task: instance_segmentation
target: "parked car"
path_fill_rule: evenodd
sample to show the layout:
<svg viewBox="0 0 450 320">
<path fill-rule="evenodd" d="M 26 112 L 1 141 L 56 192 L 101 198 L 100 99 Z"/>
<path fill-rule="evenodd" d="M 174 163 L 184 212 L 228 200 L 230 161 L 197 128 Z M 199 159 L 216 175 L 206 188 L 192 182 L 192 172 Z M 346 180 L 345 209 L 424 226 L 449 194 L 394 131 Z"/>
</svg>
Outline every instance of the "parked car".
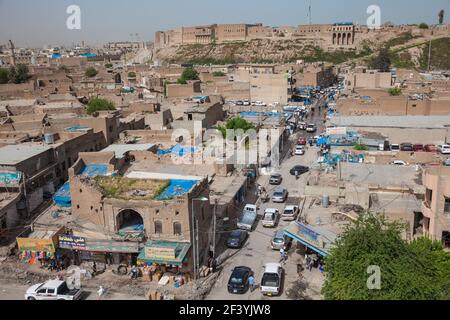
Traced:
<svg viewBox="0 0 450 320">
<path fill-rule="evenodd" d="M 243 105 L 245 106 L 249 106 L 250 105 L 250 101 L 246 99 L 246 100 L 243 101 Z"/>
<path fill-rule="evenodd" d="M 300 130 L 306 130 L 307 126 L 307 124 L 305 123 L 300 123 L 298 127 L 299 127 Z"/>
<path fill-rule="evenodd" d="M 264 272 L 261 281 L 261 294 L 269 296 L 275 296 L 281 294 L 281 286 L 283 279 L 283 270 L 280 263 L 266 263 L 264 267 Z"/>
<path fill-rule="evenodd" d="M 424 149 L 424 145 L 422 144 L 414 144 L 413 147 L 414 152 L 421 152 L 425 151 Z"/>
<path fill-rule="evenodd" d="M 398 144 L 391 144 L 390 148 L 392 152 L 393 151 L 400 151 L 400 145 Z"/>
<path fill-rule="evenodd" d="M 243 266 L 239 266 L 234 268 L 230 276 L 228 283 L 228 292 L 232 294 L 243 294 L 247 292 L 249 288 L 248 279 L 252 271 L 249 267 Z"/>
<path fill-rule="evenodd" d="M 230 234 L 227 240 L 227 247 L 232 248 L 241 248 L 248 236 L 248 232 L 244 230 L 238 230 L 240 229 L 236 230 L 233 230 Z"/>
<path fill-rule="evenodd" d="M 440 145 L 438 145 L 438 151 L 442 154 L 450 154 L 450 145 L 444 144 Z"/>
<path fill-rule="evenodd" d="M 236 100 L 236 105 L 239 106 L 243 106 L 244 105 L 243 101 L 239 100 L 237 102 Z"/>
<path fill-rule="evenodd" d="M 443 161 L 443 166 L 450 166 L 450 159 L 449 158 Z"/>
<path fill-rule="evenodd" d="M 284 230 L 277 230 L 279 231 L 275 231 L 273 236 L 271 240 L 271 248 L 274 250 L 279 250 L 285 246 L 286 242 L 286 238 L 284 234 Z"/>
<path fill-rule="evenodd" d="M 307 132 L 311 132 L 312 133 L 317 131 L 317 128 L 315 124 L 308 124 L 306 130 Z"/>
<path fill-rule="evenodd" d="M 36 284 L 28 288 L 25 294 L 25 299 L 28 300 L 79 300 L 82 294 L 82 289 L 69 289 L 65 281 L 55 280 L 49 280 L 48 282 Z"/>
<path fill-rule="evenodd" d="M 276 188 L 273 193 L 272 200 L 274 202 L 282 203 L 287 200 L 288 193 L 287 189 L 283 188 Z"/>
<path fill-rule="evenodd" d="M 262 221 L 262 226 L 265 227 L 275 227 L 280 217 L 278 209 L 271 208 L 267 208 L 264 213 L 264 215 Z"/>
<path fill-rule="evenodd" d="M 414 151 L 413 145 L 410 143 L 403 143 L 401 144 L 400 145 L 400 150 L 403 151 Z"/>
<path fill-rule="evenodd" d="M 307 144 L 307 141 L 305 137 L 300 137 L 297 142 L 298 145 L 302 145 L 303 146 Z"/>
<path fill-rule="evenodd" d="M 282 175 L 278 173 L 274 173 L 276 174 L 272 174 L 269 179 L 269 184 L 274 185 L 280 185 L 282 181 Z"/>
<path fill-rule="evenodd" d="M 406 166 L 407 164 L 405 161 L 401 160 L 395 160 L 391 162 L 391 164 L 396 165 L 402 166 Z"/>
<path fill-rule="evenodd" d="M 305 150 L 304 146 L 300 145 L 297 145 L 295 148 L 294 154 L 297 155 L 303 155 L 305 154 Z"/>
<path fill-rule="evenodd" d="M 437 152 L 437 147 L 433 144 L 426 144 L 424 147 L 424 151 L 427 152 Z"/>
<path fill-rule="evenodd" d="M 287 221 L 292 221 L 296 219 L 299 213 L 299 207 L 295 205 L 290 205 L 285 207 L 283 213 L 281 217 L 282 220 Z"/>
<path fill-rule="evenodd" d="M 256 205 L 247 204 L 244 208 L 244 209 L 238 221 L 237 226 L 239 229 L 251 231 L 256 220 L 257 216 L 257 209 Z"/>
<path fill-rule="evenodd" d="M 305 166 L 299 165 L 297 165 L 293 167 L 290 171 L 291 176 L 292 175 L 296 175 L 295 174 L 297 171 L 300 175 L 305 173 L 309 171 L 309 168 Z"/>
</svg>

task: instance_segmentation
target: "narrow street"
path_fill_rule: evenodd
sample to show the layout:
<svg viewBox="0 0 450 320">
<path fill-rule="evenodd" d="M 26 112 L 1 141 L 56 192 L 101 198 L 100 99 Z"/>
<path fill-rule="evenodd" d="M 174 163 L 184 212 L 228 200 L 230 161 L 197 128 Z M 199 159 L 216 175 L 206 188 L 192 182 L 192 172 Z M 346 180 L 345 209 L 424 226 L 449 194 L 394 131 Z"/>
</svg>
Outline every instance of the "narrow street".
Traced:
<svg viewBox="0 0 450 320">
<path fill-rule="evenodd" d="M 227 290 L 228 280 L 233 269 L 238 266 L 246 266 L 251 268 L 255 275 L 257 288 L 263 274 L 263 266 L 267 263 L 280 261 L 280 251 L 270 249 L 270 241 L 275 231 L 287 227 L 290 222 L 281 220 L 275 228 L 264 228 L 260 221 L 266 208 L 275 208 L 282 212 L 286 204 L 269 202 L 259 204 L 257 227 L 252 231 L 243 248 L 223 264 L 220 276 L 206 299 L 211 300 L 249 300 L 272 299 L 298 299 L 289 295 L 289 289 L 295 286 L 300 279 L 297 269 L 298 264 L 303 264 L 304 257 L 293 248 L 289 252 L 289 257 L 284 266 L 285 276 L 282 294 L 277 297 L 268 298 L 263 296 L 258 289 L 243 295 L 237 295 L 229 294 Z M 288 172 L 295 165 L 302 165 L 310 167 L 317 159 L 318 147 L 308 147 L 304 156 L 291 156 L 287 154 L 281 165 L 279 172 L 283 178 L 281 185 L 289 191 L 289 203 L 300 203 L 309 173 L 300 176 L 298 180 Z M 306 123 L 315 123 L 318 129 L 315 134 L 309 134 L 301 130 L 290 139 L 294 146 L 297 138 L 301 136 L 309 137 L 323 132 L 323 99 L 322 99 L 314 104 L 316 108 L 315 114 L 306 119 Z M 306 270 L 302 273 L 305 277 L 306 287 L 309 286 L 308 295 L 310 299 L 320 299 L 320 284 L 322 280 L 322 275 L 317 269 L 310 272 Z M 277 186 L 268 185 L 269 176 L 260 176 L 257 183 L 265 187 L 270 196 Z M 322 106 L 320 113 L 317 107 L 319 102 Z"/>
</svg>

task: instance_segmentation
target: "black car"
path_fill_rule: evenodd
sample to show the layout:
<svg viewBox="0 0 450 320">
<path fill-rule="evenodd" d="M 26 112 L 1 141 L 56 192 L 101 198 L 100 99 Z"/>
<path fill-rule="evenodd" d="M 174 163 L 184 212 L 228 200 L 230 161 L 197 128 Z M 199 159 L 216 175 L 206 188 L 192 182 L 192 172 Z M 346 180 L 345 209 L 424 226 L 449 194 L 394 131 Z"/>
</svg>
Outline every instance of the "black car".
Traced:
<svg viewBox="0 0 450 320">
<path fill-rule="evenodd" d="M 400 144 L 400 150 L 403 151 L 414 151 L 414 148 L 412 144 L 410 143 L 404 143 Z"/>
<path fill-rule="evenodd" d="M 297 165 L 295 166 L 290 170 L 290 174 L 293 175 L 295 175 L 297 171 L 299 175 L 300 175 L 309 171 L 309 168 L 305 166 L 299 165 Z"/>
<path fill-rule="evenodd" d="M 234 294 L 243 294 L 247 292 L 249 288 L 248 279 L 252 271 L 250 268 L 244 266 L 240 266 L 234 268 L 228 282 L 228 292 Z"/>
<path fill-rule="evenodd" d="M 243 230 L 233 230 L 227 240 L 227 246 L 230 248 L 238 248 L 242 247 L 243 243 L 244 243 L 248 236 L 248 235 L 247 231 Z"/>
</svg>

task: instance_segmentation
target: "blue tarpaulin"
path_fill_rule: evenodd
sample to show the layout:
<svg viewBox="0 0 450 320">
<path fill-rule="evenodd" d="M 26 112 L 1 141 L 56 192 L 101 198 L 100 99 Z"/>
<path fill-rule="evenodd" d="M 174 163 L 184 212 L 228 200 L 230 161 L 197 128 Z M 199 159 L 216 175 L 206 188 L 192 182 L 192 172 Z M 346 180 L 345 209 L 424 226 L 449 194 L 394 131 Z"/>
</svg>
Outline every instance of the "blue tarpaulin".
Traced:
<svg viewBox="0 0 450 320">
<path fill-rule="evenodd" d="M 191 153 L 195 153 L 196 152 L 196 148 L 194 147 L 184 147 L 179 144 L 178 144 L 173 147 L 169 149 L 160 149 L 157 151 L 157 155 L 161 155 L 159 156 L 170 154 L 176 155 L 181 157 Z"/>
<path fill-rule="evenodd" d="M 54 202 L 61 207 L 71 207 L 70 182 L 65 182 L 64 185 L 59 188 L 53 197 Z M 86 175 L 91 177 L 98 176 L 105 176 L 108 171 L 108 166 L 105 164 L 91 164 L 84 166 L 79 175 Z"/>
<path fill-rule="evenodd" d="M 196 180 L 171 180 L 169 186 L 155 199 L 160 200 L 171 199 L 177 197 L 178 197 L 190 191 L 194 185 L 195 185 L 200 181 Z"/>
</svg>

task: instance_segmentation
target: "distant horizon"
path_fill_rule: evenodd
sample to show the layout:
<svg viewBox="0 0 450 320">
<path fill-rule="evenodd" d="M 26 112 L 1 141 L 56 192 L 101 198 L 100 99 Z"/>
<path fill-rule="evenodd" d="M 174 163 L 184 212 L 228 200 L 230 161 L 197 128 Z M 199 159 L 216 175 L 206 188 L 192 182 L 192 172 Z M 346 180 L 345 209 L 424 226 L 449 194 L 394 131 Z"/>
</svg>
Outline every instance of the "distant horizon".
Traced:
<svg viewBox="0 0 450 320">
<path fill-rule="evenodd" d="M 199 0 L 186 1 L 180 0 L 168 0 L 163 3 L 155 1 L 131 0 L 124 2 L 113 0 L 61 0 L 57 2 L 50 0 L 0 0 L 0 44 L 6 44 L 11 38 L 17 47 L 39 48 L 55 46 L 69 47 L 84 42 L 89 46 L 98 47 L 108 42 L 131 41 L 147 42 L 154 41 L 154 32 L 168 30 L 183 26 L 193 26 L 231 23 L 261 23 L 266 26 L 274 27 L 308 25 L 308 1 L 288 0 L 280 0 L 276 3 L 268 0 L 229 0 L 225 1 Z M 421 0 L 377 0 L 381 10 L 381 23 L 391 22 L 395 25 L 415 25 L 423 22 L 432 25 L 438 24 L 438 13 L 442 8 L 445 12 L 444 25 L 450 22 L 450 0 L 435 0 L 431 3 Z M 366 25 L 367 7 L 373 4 L 373 0 L 313 0 L 312 5 L 311 24 L 331 24 L 344 21 L 350 21 L 359 25 Z M 70 14 L 65 13 L 69 5 L 78 5 L 81 9 L 81 30 L 69 30 L 65 25 Z"/>
</svg>

